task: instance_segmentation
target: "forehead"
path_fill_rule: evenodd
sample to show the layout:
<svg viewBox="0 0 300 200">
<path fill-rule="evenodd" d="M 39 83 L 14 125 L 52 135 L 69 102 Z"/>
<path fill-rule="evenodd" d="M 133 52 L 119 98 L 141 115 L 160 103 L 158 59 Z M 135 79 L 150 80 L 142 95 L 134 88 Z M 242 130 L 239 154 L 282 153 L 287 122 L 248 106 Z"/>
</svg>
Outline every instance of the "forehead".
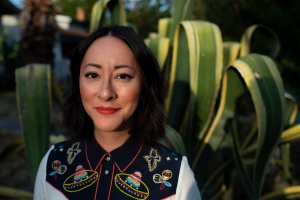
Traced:
<svg viewBox="0 0 300 200">
<path fill-rule="evenodd" d="M 95 40 L 89 47 L 85 53 L 85 54 L 81 63 L 82 64 L 84 64 L 90 62 L 97 63 L 103 65 L 129 65 L 133 66 L 140 67 L 135 56 L 130 48 L 125 42 L 118 38 L 113 36 L 104 36 Z"/>
<path fill-rule="evenodd" d="M 125 42 L 118 38 L 113 36 L 104 36 L 95 40 L 89 47 L 86 52 L 86 54 L 93 52 L 98 52 L 104 54 L 117 54 L 120 52 L 124 52 L 121 54 L 129 54 L 134 57 L 134 55 L 132 51 L 128 45 Z"/>
<path fill-rule="evenodd" d="M 94 63 L 104 67 L 105 66 L 127 65 L 136 68 L 137 68 L 140 72 L 141 68 L 135 56 L 129 46 L 122 40 L 116 37 L 112 36 L 104 36 L 97 39 L 90 45 L 85 54 L 81 63 L 83 65 L 87 64 L 88 63 Z"/>
</svg>

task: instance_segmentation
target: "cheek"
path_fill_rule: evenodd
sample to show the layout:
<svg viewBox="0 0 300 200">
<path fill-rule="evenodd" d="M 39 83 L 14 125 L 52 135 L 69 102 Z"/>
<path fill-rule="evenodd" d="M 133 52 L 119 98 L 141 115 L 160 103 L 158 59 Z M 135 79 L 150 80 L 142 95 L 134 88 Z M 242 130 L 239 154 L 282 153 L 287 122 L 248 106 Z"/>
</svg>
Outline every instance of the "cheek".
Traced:
<svg viewBox="0 0 300 200">
<path fill-rule="evenodd" d="M 92 94 L 91 88 L 89 87 L 87 87 L 87 85 L 80 83 L 79 88 L 80 92 L 80 96 L 83 102 L 83 103 L 88 100 L 89 100 Z"/>
<path fill-rule="evenodd" d="M 85 96 L 86 91 L 86 87 L 84 86 L 80 83 L 79 86 L 80 96 L 82 100 L 86 95 Z"/>
<path fill-rule="evenodd" d="M 126 100 L 127 104 L 131 104 L 132 107 L 136 107 L 138 105 L 140 98 L 140 88 L 139 86 L 135 86 L 129 89 L 128 88 L 118 92 L 122 92 L 122 96 L 124 100 L 125 102 Z M 119 97 L 121 96 L 120 94 Z"/>
</svg>

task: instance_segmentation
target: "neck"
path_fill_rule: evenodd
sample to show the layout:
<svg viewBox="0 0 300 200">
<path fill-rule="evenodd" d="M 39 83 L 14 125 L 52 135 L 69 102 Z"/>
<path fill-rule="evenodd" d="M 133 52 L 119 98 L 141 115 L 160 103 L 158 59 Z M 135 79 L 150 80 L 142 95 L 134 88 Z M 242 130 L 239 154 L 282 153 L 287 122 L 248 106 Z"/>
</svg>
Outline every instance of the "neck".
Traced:
<svg viewBox="0 0 300 200">
<path fill-rule="evenodd" d="M 128 132 L 128 130 L 119 132 L 97 132 L 95 129 L 94 134 L 95 138 L 98 143 L 106 152 L 110 152 L 124 144 L 130 136 L 130 135 Z"/>
</svg>

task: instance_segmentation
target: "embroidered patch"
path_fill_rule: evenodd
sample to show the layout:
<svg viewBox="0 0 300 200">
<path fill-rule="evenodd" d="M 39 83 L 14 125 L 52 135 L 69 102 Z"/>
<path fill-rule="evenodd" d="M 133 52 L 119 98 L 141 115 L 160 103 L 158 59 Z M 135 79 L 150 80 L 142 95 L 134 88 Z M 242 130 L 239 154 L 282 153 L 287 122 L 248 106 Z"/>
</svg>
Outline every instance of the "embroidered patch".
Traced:
<svg viewBox="0 0 300 200">
<path fill-rule="evenodd" d="M 98 171 L 86 170 L 80 165 L 78 165 L 74 174 L 71 175 L 64 181 L 63 186 L 64 190 L 68 192 L 77 192 L 82 190 L 92 185 L 97 181 L 98 177 Z"/>
<path fill-rule="evenodd" d="M 58 160 L 56 160 L 52 162 L 52 169 L 55 170 L 48 175 L 53 176 L 54 176 L 54 179 L 57 179 L 58 174 L 62 175 L 63 174 L 67 171 L 67 166 L 63 165 L 60 164 L 62 163 Z"/>
<path fill-rule="evenodd" d="M 164 170 L 161 175 L 159 174 L 154 174 L 153 177 L 153 181 L 158 184 L 162 184 L 160 186 L 160 190 L 163 190 L 164 186 L 170 187 L 172 186 L 171 183 L 170 184 L 167 180 L 171 179 L 172 175 L 172 171 L 168 170 Z"/>
<path fill-rule="evenodd" d="M 64 149 L 63 146 L 59 146 L 59 150 L 61 153 Z"/>
<path fill-rule="evenodd" d="M 146 184 L 141 180 L 142 176 L 140 172 L 137 171 L 132 174 L 122 173 L 117 174 L 114 179 L 114 182 L 117 188 L 123 193 L 132 198 L 137 199 L 147 199 L 149 195 L 149 190 Z"/>
<path fill-rule="evenodd" d="M 73 164 L 72 163 L 77 155 L 81 152 L 81 148 L 80 150 L 79 147 L 80 143 L 78 142 L 74 143 L 72 145 L 67 151 L 68 156 L 67 161 L 69 164 Z"/>
<path fill-rule="evenodd" d="M 178 160 L 177 156 L 176 158 L 177 155 L 177 154 L 173 152 L 172 154 L 175 158 L 174 158 L 177 162 Z"/>
<path fill-rule="evenodd" d="M 63 152 L 64 149 L 62 145 L 58 146 L 60 147 L 54 149 L 53 151 L 55 151 L 60 150 L 58 151 Z"/>
<path fill-rule="evenodd" d="M 161 157 L 155 149 L 151 148 L 149 155 L 143 156 L 147 162 L 148 164 L 148 168 L 151 173 L 154 169 L 156 169 L 158 162 L 162 161 L 161 160 Z"/>
</svg>

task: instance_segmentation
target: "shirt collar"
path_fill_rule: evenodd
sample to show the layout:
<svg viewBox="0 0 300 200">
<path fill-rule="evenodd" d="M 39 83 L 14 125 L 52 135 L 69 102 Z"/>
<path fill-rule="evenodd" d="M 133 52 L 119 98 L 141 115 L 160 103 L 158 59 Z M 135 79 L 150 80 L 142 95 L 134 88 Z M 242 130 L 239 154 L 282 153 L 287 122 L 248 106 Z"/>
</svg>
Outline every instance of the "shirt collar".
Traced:
<svg viewBox="0 0 300 200">
<path fill-rule="evenodd" d="M 137 142 L 131 137 L 121 146 L 114 150 L 108 153 L 99 145 L 94 136 L 92 139 L 88 139 L 86 142 L 86 147 L 85 147 L 87 151 L 86 154 L 91 165 L 93 169 L 94 168 L 100 163 L 98 162 L 103 162 L 103 160 L 106 156 L 110 156 L 112 162 L 114 162 L 120 171 L 123 172 L 132 164 L 139 154 L 141 150 L 143 145 L 142 145 Z"/>
</svg>

